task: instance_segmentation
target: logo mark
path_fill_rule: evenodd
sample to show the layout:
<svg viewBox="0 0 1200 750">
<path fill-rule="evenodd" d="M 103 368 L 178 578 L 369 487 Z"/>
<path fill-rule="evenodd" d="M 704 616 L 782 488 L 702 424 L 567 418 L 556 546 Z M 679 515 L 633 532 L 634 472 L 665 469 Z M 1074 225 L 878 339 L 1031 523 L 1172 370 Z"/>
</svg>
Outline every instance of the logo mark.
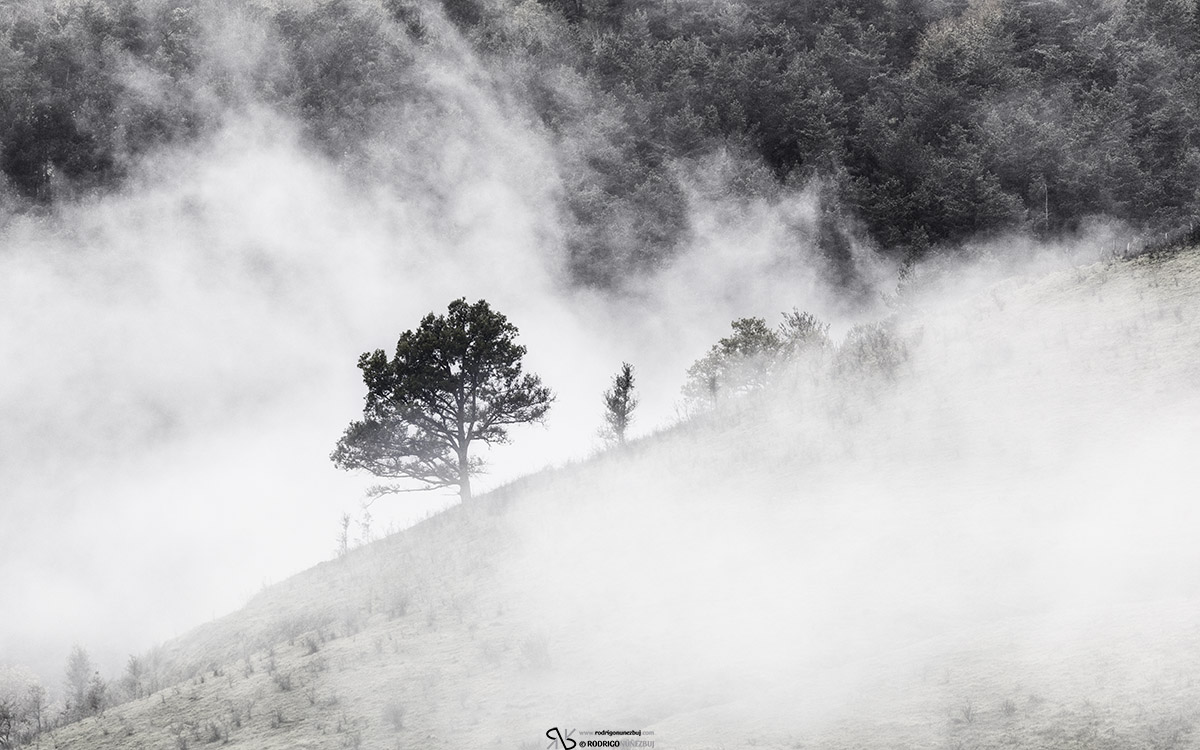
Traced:
<svg viewBox="0 0 1200 750">
<path fill-rule="evenodd" d="M 576 729 L 573 729 L 564 736 L 558 728 L 556 727 L 547 730 L 546 735 L 551 741 L 546 750 L 554 750 L 559 747 L 562 750 L 572 750 L 577 747 L 577 743 L 572 737 Z"/>
</svg>

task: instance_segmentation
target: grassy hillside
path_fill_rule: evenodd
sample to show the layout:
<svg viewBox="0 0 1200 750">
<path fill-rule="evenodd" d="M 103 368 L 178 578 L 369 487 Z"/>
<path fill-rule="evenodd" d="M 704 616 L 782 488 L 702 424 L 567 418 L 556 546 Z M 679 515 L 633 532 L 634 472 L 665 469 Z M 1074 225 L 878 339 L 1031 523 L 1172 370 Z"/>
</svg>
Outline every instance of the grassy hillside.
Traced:
<svg viewBox="0 0 1200 750">
<path fill-rule="evenodd" d="M 798 368 L 791 383 L 582 464 L 534 476 L 265 590 L 237 614 L 212 622 L 161 649 L 162 690 L 49 734 L 42 743 L 57 748 L 182 748 L 221 744 L 250 748 L 547 747 L 547 729 L 649 730 L 658 748 L 956 747 L 1167 748 L 1195 747 L 1200 707 L 1200 589 L 1194 452 L 1200 404 L 1200 251 L 1017 277 L 954 268 L 909 279 L 892 304 L 911 355 L 896 378 L 826 381 Z"/>
</svg>

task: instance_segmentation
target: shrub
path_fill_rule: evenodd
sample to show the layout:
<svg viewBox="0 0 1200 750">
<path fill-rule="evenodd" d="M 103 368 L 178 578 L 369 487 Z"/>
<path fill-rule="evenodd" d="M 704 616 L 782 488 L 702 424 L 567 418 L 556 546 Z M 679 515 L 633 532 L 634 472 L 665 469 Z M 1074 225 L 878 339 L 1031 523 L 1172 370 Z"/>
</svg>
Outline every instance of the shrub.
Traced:
<svg viewBox="0 0 1200 750">
<path fill-rule="evenodd" d="M 411 603 L 411 595 L 407 589 L 402 588 L 393 592 L 389 604 L 388 613 L 389 619 L 393 619 L 405 616 L 409 610 Z"/>
<path fill-rule="evenodd" d="M 222 742 L 225 738 L 220 725 L 216 722 L 210 721 L 207 726 L 207 743 L 215 743 Z"/>
<path fill-rule="evenodd" d="M 526 665 L 532 669 L 537 670 L 548 669 L 551 665 L 548 638 L 544 635 L 532 635 L 523 642 L 521 648 L 521 656 Z"/>
<path fill-rule="evenodd" d="M 784 354 L 789 357 L 815 352 L 822 352 L 833 347 L 828 335 L 830 325 L 821 321 L 810 313 L 793 308 L 792 312 L 783 314 L 784 319 L 779 328 L 779 336 Z"/>
<path fill-rule="evenodd" d="M 404 721 L 406 710 L 404 705 L 395 700 L 391 700 L 385 705 L 383 711 L 383 717 L 384 721 L 392 726 L 395 731 L 399 731 L 404 728 Z"/>
<path fill-rule="evenodd" d="M 325 656 L 321 655 L 308 661 L 308 663 L 304 665 L 304 669 L 310 674 L 314 675 L 329 670 L 328 661 Z"/>
<path fill-rule="evenodd" d="M 293 688 L 292 672 L 275 671 L 272 675 L 274 681 L 280 691 L 285 692 L 291 691 Z"/>
<path fill-rule="evenodd" d="M 857 325 L 848 332 L 836 356 L 836 370 L 842 375 L 881 376 L 890 380 L 896 378 L 900 368 L 907 360 L 909 355 L 907 346 L 887 325 L 879 323 Z"/>
</svg>

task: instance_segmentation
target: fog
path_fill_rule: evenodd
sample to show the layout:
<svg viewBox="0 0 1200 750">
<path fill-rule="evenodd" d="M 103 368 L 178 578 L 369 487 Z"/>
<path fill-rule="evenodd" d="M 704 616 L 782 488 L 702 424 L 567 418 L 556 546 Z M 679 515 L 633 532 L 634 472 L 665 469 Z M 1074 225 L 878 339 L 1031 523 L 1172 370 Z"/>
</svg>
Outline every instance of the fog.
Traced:
<svg viewBox="0 0 1200 750">
<path fill-rule="evenodd" d="M 715 177 L 691 177 L 697 240 L 669 265 L 618 290 L 574 288 L 565 278 L 559 198 L 563 167 L 549 138 L 517 102 L 504 72 L 487 72 L 445 25 L 440 43 L 420 52 L 427 97 L 370 134 L 374 173 L 352 173 L 309 146 L 289 114 L 247 102 L 222 113 L 218 133 L 191 146 L 162 149 L 141 161 L 123 190 L 63 205 L 50 212 L 8 217 L 0 253 L 0 345 L 5 366 L 0 381 L 0 477 L 6 509 L 0 571 L 15 605 L 0 625 L 0 661 L 31 665 L 55 688 L 72 642 L 87 646 L 106 675 L 118 673 L 126 656 L 237 607 L 263 586 L 333 555 L 341 514 L 353 514 L 352 542 L 403 527 L 457 500 L 444 493 L 402 495 L 370 506 L 370 529 L 364 528 L 363 491 L 374 479 L 337 472 L 327 458 L 343 428 L 360 413 L 364 392 L 355 363 L 361 351 L 392 348 L 399 333 L 456 297 L 485 298 L 519 327 L 528 369 L 541 375 L 558 396 L 546 425 L 514 430 L 514 445 L 493 451 L 483 489 L 544 466 L 589 457 L 600 445 L 601 393 L 623 360 L 635 363 L 642 402 L 635 435 L 673 423 L 684 371 L 740 315 L 776 316 L 796 305 L 828 315 L 866 314 L 861 301 L 844 303 L 794 236 L 814 216 L 816 197 L 801 190 L 753 200 L 730 199 L 719 175 L 730 154 L 711 155 Z M 211 19 L 214 61 L 243 73 L 272 59 L 269 42 L 253 29 Z M 131 68 L 129 83 L 147 96 L 159 95 L 152 80 Z"/>
<path fill-rule="evenodd" d="M 457 500 L 444 492 L 387 497 L 370 505 L 371 529 L 361 528 L 363 491 L 377 480 L 336 471 L 327 456 L 365 394 L 354 362 L 457 297 L 488 300 L 519 328 L 527 363 L 558 395 L 545 425 L 513 429 L 514 444 L 491 451 L 482 491 L 546 466 L 587 459 L 600 449 L 601 394 L 623 360 L 636 365 L 640 400 L 633 436 L 667 433 L 602 459 L 567 486 L 555 479 L 513 509 L 511 551 L 498 573 L 516 619 L 549 639 L 557 667 L 539 685 L 544 704 L 579 722 L 647 721 L 725 703 L 732 728 L 803 710 L 812 721 L 830 721 L 943 653 L 1001 640 L 1032 652 L 1120 631 L 1130 606 L 1195 595 L 1196 397 L 1194 276 L 1157 278 L 1145 265 L 1125 273 L 1092 264 L 1126 232 L 1098 221 L 1074 241 L 1049 247 L 1011 236 L 964 249 L 960 261 L 924 267 L 898 289 L 896 268 L 863 243 L 851 243 L 852 288 L 841 287 L 814 247 L 821 196 L 818 184 L 739 195 L 735 187 L 758 168 L 730 149 L 679 165 L 695 237 L 673 260 L 611 290 L 573 286 L 565 270 L 562 186 L 573 164 L 521 103 L 516 80 L 484 68 L 445 24 L 439 44 L 413 52 L 424 75 L 420 100 L 368 134 L 374 159 L 357 172 L 310 147 L 292 117 L 252 101 L 226 112 L 214 137 L 147 157 L 122 191 L 7 220 L 0 247 L 0 483 L 5 498 L 0 573 L 10 605 L 0 625 L 0 662 L 29 665 L 53 690 L 73 642 L 88 647 L 107 676 L 117 674 L 127 656 L 238 607 L 260 588 L 333 556 L 341 514 L 354 515 L 354 540 L 402 528 Z M 895 383 L 808 382 L 676 430 L 685 370 L 740 317 L 758 315 L 773 323 L 793 307 L 818 314 L 839 340 L 854 323 L 893 316 L 912 353 Z M 219 28 L 214 48 L 232 69 L 270 59 L 269 41 Z M 708 724 L 668 726 L 681 745 Z"/>
<path fill-rule="evenodd" d="M 669 746 L 736 746 L 753 737 L 766 746 L 880 731 L 857 739 L 864 746 L 889 746 L 968 706 L 999 716 L 1002 698 L 1047 700 L 1064 710 L 1086 700 L 1111 721 L 1138 706 L 1183 711 L 1199 589 L 1196 496 L 1200 475 L 1193 459 L 1200 408 L 1195 386 L 1196 307 L 1187 290 L 1197 277 L 1196 263 L 1103 265 L 1047 272 L 1040 264 L 1062 262 L 1061 247 L 1030 264 L 1035 276 L 998 282 L 988 264 L 965 264 L 915 279 L 896 324 L 915 344 L 896 382 L 802 385 L 765 394 L 719 413 L 720 427 L 699 424 L 610 460 L 574 486 L 551 485 L 516 516 L 525 555 L 507 570 L 510 600 L 526 602 L 525 626 L 548 637 L 559 661 L 542 700 L 582 726 L 651 725 Z"/>
</svg>

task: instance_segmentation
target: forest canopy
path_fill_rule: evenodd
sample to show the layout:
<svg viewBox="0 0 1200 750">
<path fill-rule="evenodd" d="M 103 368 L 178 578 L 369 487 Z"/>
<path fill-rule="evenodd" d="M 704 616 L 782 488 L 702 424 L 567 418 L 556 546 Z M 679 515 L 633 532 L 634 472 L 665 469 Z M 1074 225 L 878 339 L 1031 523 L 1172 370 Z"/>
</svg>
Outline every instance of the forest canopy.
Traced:
<svg viewBox="0 0 1200 750">
<path fill-rule="evenodd" d="M 140 159 L 164 146 L 188 145 L 215 131 L 225 113 L 253 102 L 296 118 L 308 143 L 365 180 L 379 178 L 371 147 L 382 123 L 401 116 L 428 96 L 417 62 L 447 37 L 461 35 L 488 69 L 503 71 L 511 94 L 550 137 L 562 166 L 561 210 L 569 271 L 577 283 L 607 285 L 672 257 L 692 234 L 679 165 L 724 148 L 761 167 L 745 190 L 811 184 L 822 186 L 820 250 L 836 264 L 847 253 L 844 217 L 861 237 L 897 259 L 913 259 L 980 235 L 1019 230 L 1050 238 L 1075 232 L 1089 217 L 1104 216 L 1147 231 L 1173 228 L 1195 217 L 1200 196 L 1200 16 L 1192 0 L 658 0 L 322 0 L 274 3 L 234 0 L 216 12 L 203 0 L 69 0 L 0 4 L 0 166 L 8 211 L 32 211 L 120 188 Z M 253 54 L 230 55 L 230 46 L 253 47 Z M 236 27 L 238 44 L 220 40 Z"/>
</svg>

